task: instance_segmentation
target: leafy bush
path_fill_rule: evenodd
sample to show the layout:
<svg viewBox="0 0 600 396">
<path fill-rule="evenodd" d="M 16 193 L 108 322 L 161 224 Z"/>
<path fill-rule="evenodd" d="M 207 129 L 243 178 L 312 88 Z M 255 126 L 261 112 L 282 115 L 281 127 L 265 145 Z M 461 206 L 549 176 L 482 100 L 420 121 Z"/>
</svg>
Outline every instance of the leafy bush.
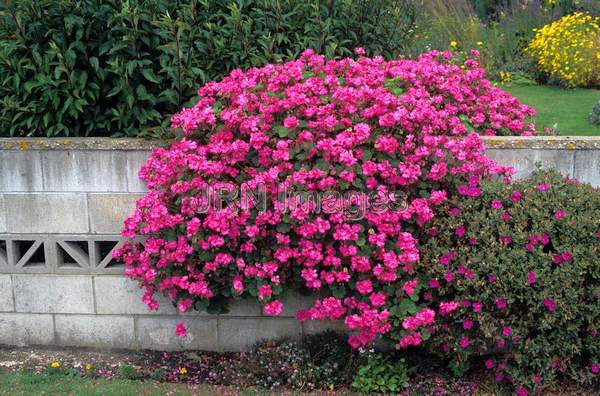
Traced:
<svg viewBox="0 0 600 396">
<path fill-rule="evenodd" d="M 594 107 L 591 112 L 589 118 L 589 120 L 590 124 L 595 125 L 600 125 L 600 100 Z"/>
<path fill-rule="evenodd" d="M 144 301 L 152 309 L 158 309 L 155 293 L 165 293 L 182 313 L 192 309 L 226 313 L 229 300 L 250 297 L 262 302 L 265 315 L 279 315 L 283 308 L 281 297 L 288 288 L 300 287 L 323 296 L 309 309 L 298 312 L 298 319 L 344 319 L 347 327 L 355 331 L 348 341 L 357 348 L 390 331 L 389 313 L 385 307 L 388 297 L 396 292 L 397 284 L 414 279 L 414 265 L 419 259 L 416 232 L 435 216 L 436 207 L 453 194 L 476 195 L 481 178 L 507 171 L 483 155 L 483 144 L 474 130 L 483 134 L 533 134 L 534 126 L 524 121 L 534 111 L 487 81 L 474 59 L 453 65 L 451 53 L 431 52 L 415 60 L 386 61 L 364 57 L 328 61 L 308 49 L 299 60 L 242 72 L 236 71 L 218 83 L 210 83 L 199 89 L 200 101 L 172 117 L 173 126 L 182 128 L 187 137 L 166 148 L 158 148 L 140 172 L 149 189 L 125 224 L 123 236 L 132 239 L 114 253 L 127 264 L 126 274 L 145 288 Z M 300 198 L 318 196 L 322 205 L 300 205 Z M 175 328 L 179 336 L 187 335 L 184 321 Z M 257 201 L 250 199 L 256 186 Z"/>
<path fill-rule="evenodd" d="M 409 370 L 403 359 L 392 361 L 378 353 L 372 353 L 367 357 L 367 361 L 359 368 L 352 384 L 353 388 L 362 393 L 370 394 L 374 393 L 393 394 L 398 393 L 409 386 Z"/>
<path fill-rule="evenodd" d="M 582 87 L 594 85 L 600 83 L 600 46 L 600 28 L 598 24 L 598 18 L 577 11 L 537 30 L 534 38 L 528 46 L 528 51 L 536 60 L 540 70 L 567 87 Z"/>
<path fill-rule="evenodd" d="M 420 248 L 422 259 L 415 269 L 422 277 L 419 294 L 434 305 L 445 305 L 445 312 L 438 310 L 436 325 L 429 328 L 431 349 L 452 357 L 455 370 L 466 369 L 470 357 L 486 356 L 485 366 L 493 372 L 498 380 L 504 379 L 514 383 L 522 395 L 532 388 L 542 392 L 544 386 L 557 378 L 572 378 L 587 384 L 599 385 L 600 355 L 600 264 L 600 192 L 588 185 L 565 179 L 556 171 L 537 171 L 531 178 L 510 184 L 499 182 L 484 182 L 481 197 L 451 200 L 446 205 L 450 216 L 438 216 L 430 223 L 425 243 Z"/>
<path fill-rule="evenodd" d="M 357 46 L 363 46 L 368 53 L 396 57 L 410 41 L 418 8 L 414 1 L 369 0 L 358 3 L 349 0 L 309 1 L 275 0 L 247 1 L 191 0 L 187 2 L 164 0 L 99 1 L 95 0 L 24 0 L 0 3 L 0 135 L 19 136 L 157 135 L 167 126 L 164 116 L 194 102 L 197 84 L 221 78 L 234 68 L 246 68 L 294 58 L 305 48 L 310 47 L 331 57 L 346 56 Z"/>
</svg>

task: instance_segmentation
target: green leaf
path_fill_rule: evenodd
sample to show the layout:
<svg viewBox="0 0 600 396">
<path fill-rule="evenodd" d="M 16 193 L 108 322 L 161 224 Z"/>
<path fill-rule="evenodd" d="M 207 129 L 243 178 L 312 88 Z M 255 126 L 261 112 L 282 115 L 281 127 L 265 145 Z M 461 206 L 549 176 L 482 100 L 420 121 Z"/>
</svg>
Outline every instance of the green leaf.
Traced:
<svg viewBox="0 0 600 396">
<path fill-rule="evenodd" d="M 153 82 L 154 83 L 159 83 L 159 79 L 158 78 L 151 69 L 143 69 L 142 71 L 142 75 L 149 81 Z"/>
</svg>

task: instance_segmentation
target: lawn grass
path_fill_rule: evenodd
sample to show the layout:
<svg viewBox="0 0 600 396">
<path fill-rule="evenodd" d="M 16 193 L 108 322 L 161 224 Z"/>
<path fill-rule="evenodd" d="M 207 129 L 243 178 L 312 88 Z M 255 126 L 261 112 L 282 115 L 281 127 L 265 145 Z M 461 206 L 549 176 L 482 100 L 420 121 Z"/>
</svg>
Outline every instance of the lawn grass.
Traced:
<svg viewBox="0 0 600 396">
<path fill-rule="evenodd" d="M 201 395 L 214 396 L 227 394 L 232 395 L 250 395 L 261 394 L 249 390 L 242 392 L 232 390 L 225 387 L 203 385 L 196 387 L 184 384 L 173 384 L 134 380 L 116 379 L 112 380 L 85 378 L 79 376 L 57 375 L 41 373 L 22 372 L 20 373 L 0 373 L 0 396 L 58 395 L 95 396 L 162 396 L 167 395 L 178 396 Z"/>
<path fill-rule="evenodd" d="M 539 129 L 557 124 L 561 136 L 577 135 L 582 136 L 600 136 L 600 126 L 593 126 L 589 124 L 588 117 L 593 107 L 600 99 L 600 90 L 588 89 L 565 89 L 553 86 L 520 85 L 502 86 L 502 88 L 537 110 L 537 115 L 534 120 Z"/>
</svg>

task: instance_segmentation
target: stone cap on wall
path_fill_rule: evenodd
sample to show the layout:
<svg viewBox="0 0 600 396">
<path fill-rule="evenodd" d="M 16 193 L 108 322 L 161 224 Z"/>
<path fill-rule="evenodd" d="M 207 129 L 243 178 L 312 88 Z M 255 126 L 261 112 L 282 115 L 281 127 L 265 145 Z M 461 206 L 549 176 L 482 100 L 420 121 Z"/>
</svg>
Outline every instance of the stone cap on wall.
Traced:
<svg viewBox="0 0 600 396">
<path fill-rule="evenodd" d="M 135 138 L 81 137 L 83 138 L 0 138 L 0 150 L 105 150 L 128 151 L 145 151 L 156 147 L 165 146 L 168 142 Z M 488 148 L 493 149 L 556 149 L 579 150 L 600 149 L 600 136 L 534 136 L 530 137 L 514 136 L 487 136 L 483 138 Z"/>
<path fill-rule="evenodd" d="M 76 137 L 72 138 L 0 138 L 0 150 L 19 150 L 23 151 L 32 150 L 102 150 L 125 151 L 146 151 L 158 147 L 168 145 L 167 141 L 150 140 L 138 138 L 120 138 L 98 137 Z"/>
</svg>

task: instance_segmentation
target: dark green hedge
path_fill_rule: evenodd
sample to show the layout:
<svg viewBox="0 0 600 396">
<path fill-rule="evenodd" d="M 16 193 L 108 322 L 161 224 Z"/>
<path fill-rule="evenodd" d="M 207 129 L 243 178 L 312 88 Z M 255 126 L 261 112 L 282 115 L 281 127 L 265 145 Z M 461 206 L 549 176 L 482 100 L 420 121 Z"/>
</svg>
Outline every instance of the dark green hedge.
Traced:
<svg viewBox="0 0 600 396">
<path fill-rule="evenodd" d="M 312 48 L 330 57 L 350 55 L 354 47 L 364 47 L 368 54 L 380 54 L 387 57 L 397 56 L 410 41 L 418 8 L 414 0 L 329 0 L 325 1 L 259 0 L 126 1 L 106 0 L 20 0 L 0 2 L 0 136 L 126 136 L 157 135 L 168 123 L 169 115 L 188 103 L 199 86 L 209 80 L 219 79 L 234 68 L 246 68 L 296 57 L 304 48 Z"/>
</svg>

